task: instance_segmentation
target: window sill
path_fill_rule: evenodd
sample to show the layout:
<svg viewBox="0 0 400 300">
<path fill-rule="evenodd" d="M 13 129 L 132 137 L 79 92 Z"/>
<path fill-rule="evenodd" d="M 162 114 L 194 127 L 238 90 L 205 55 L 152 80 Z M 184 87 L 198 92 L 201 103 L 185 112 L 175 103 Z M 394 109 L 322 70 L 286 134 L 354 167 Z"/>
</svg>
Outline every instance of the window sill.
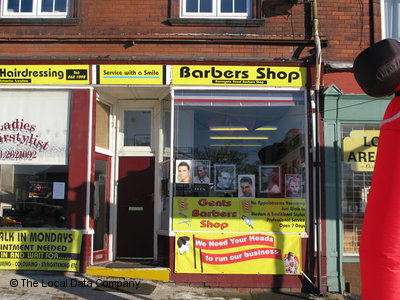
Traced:
<svg viewBox="0 0 400 300">
<path fill-rule="evenodd" d="M 0 18 L 0 25 L 24 26 L 72 26 L 79 25 L 80 23 L 80 18 Z"/>
<path fill-rule="evenodd" d="M 265 24 L 265 19 L 221 19 L 199 18 L 170 18 L 167 20 L 167 24 L 173 26 L 197 26 L 214 27 L 218 26 L 219 27 L 259 27 Z"/>
</svg>

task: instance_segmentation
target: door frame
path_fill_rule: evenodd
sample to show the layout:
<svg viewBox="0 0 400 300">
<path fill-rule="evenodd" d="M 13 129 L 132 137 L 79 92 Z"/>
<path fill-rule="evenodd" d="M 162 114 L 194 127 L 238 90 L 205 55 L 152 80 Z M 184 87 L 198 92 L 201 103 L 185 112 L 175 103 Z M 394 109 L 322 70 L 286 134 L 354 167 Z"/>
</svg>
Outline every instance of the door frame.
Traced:
<svg viewBox="0 0 400 300">
<path fill-rule="evenodd" d="M 114 237 L 112 241 L 112 260 L 116 260 L 117 246 L 117 224 L 118 186 L 119 162 L 119 158 L 124 156 L 135 157 L 154 157 L 154 207 L 153 238 L 153 259 L 156 260 L 158 248 L 157 241 L 157 232 L 159 228 L 158 212 L 161 206 L 156 199 L 160 199 L 159 186 L 159 175 L 158 168 L 159 160 L 158 156 L 159 150 L 159 130 L 161 123 L 160 110 L 161 112 L 162 101 L 158 100 L 119 100 L 116 104 L 116 124 L 115 128 L 116 132 L 116 143 L 114 161 L 114 200 L 114 208 L 111 216 L 112 224 L 112 234 Z M 124 135 L 124 110 L 151 111 L 151 147 L 123 147 Z"/>
</svg>

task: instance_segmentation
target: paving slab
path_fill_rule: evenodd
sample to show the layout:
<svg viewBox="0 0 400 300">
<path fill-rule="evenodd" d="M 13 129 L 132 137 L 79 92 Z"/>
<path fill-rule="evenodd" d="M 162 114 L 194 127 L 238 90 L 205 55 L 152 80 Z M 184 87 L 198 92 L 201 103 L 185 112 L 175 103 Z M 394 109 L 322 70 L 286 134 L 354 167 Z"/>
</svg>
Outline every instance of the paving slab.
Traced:
<svg viewBox="0 0 400 300">
<path fill-rule="evenodd" d="M 172 282 L 156 281 L 139 279 L 106 277 L 74 274 L 74 273 L 69 274 L 54 272 L 54 273 L 34 271 L 14 271 L 0 270 L 0 300 L 9 300 L 20 299 L 33 300 L 90 299 L 101 300 L 105 299 L 110 300 L 135 299 L 150 300 L 190 300 L 188 299 L 199 300 L 207 299 L 214 300 L 277 300 L 326 299 L 326 297 L 319 297 L 309 294 L 274 292 L 241 292 L 234 289 L 211 288 L 205 287 L 194 287 L 176 284 Z"/>
</svg>

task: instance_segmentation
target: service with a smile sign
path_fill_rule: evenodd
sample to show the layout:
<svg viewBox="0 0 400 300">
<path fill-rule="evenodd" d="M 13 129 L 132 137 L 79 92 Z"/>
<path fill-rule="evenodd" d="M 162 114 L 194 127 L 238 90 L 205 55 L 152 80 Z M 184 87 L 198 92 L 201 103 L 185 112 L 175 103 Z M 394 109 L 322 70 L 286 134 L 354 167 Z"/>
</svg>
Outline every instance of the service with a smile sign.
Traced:
<svg viewBox="0 0 400 300">
<path fill-rule="evenodd" d="M 173 66 L 172 79 L 172 83 L 175 85 L 222 85 L 259 86 L 302 87 L 306 85 L 306 68 L 298 67 L 284 67 L 278 66 L 276 67 L 266 66 L 188 66 Z"/>
</svg>

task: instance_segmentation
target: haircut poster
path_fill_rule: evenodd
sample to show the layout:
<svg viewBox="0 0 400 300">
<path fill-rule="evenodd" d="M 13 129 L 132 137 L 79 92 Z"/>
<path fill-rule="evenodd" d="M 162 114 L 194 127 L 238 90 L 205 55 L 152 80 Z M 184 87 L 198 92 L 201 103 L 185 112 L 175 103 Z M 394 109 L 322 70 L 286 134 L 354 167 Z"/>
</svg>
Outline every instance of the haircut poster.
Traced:
<svg viewBox="0 0 400 300">
<path fill-rule="evenodd" d="M 82 233 L 80 231 L 66 230 L 35 230 L 13 229 L 0 229 L 0 269 L 21 270 L 38 270 L 61 271 L 68 271 L 79 272 L 80 251 L 81 249 Z"/>
<path fill-rule="evenodd" d="M 184 231 L 243 232 L 306 232 L 306 200 L 303 198 L 226 198 L 210 197 L 206 198 L 198 197 L 174 197 L 173 218 L 173 231 Z"/>
<path fill-rule="evenodd" d="M 251 234 L 229 233 L 201 233 L 177 232 L 175 239 L 175 273 L 182 273 L 227 274 L 281 274 L 296 275 L 301 274 L 301 241 L 300 234 L 291 233 L 287 234 Z"/>
</svg>

